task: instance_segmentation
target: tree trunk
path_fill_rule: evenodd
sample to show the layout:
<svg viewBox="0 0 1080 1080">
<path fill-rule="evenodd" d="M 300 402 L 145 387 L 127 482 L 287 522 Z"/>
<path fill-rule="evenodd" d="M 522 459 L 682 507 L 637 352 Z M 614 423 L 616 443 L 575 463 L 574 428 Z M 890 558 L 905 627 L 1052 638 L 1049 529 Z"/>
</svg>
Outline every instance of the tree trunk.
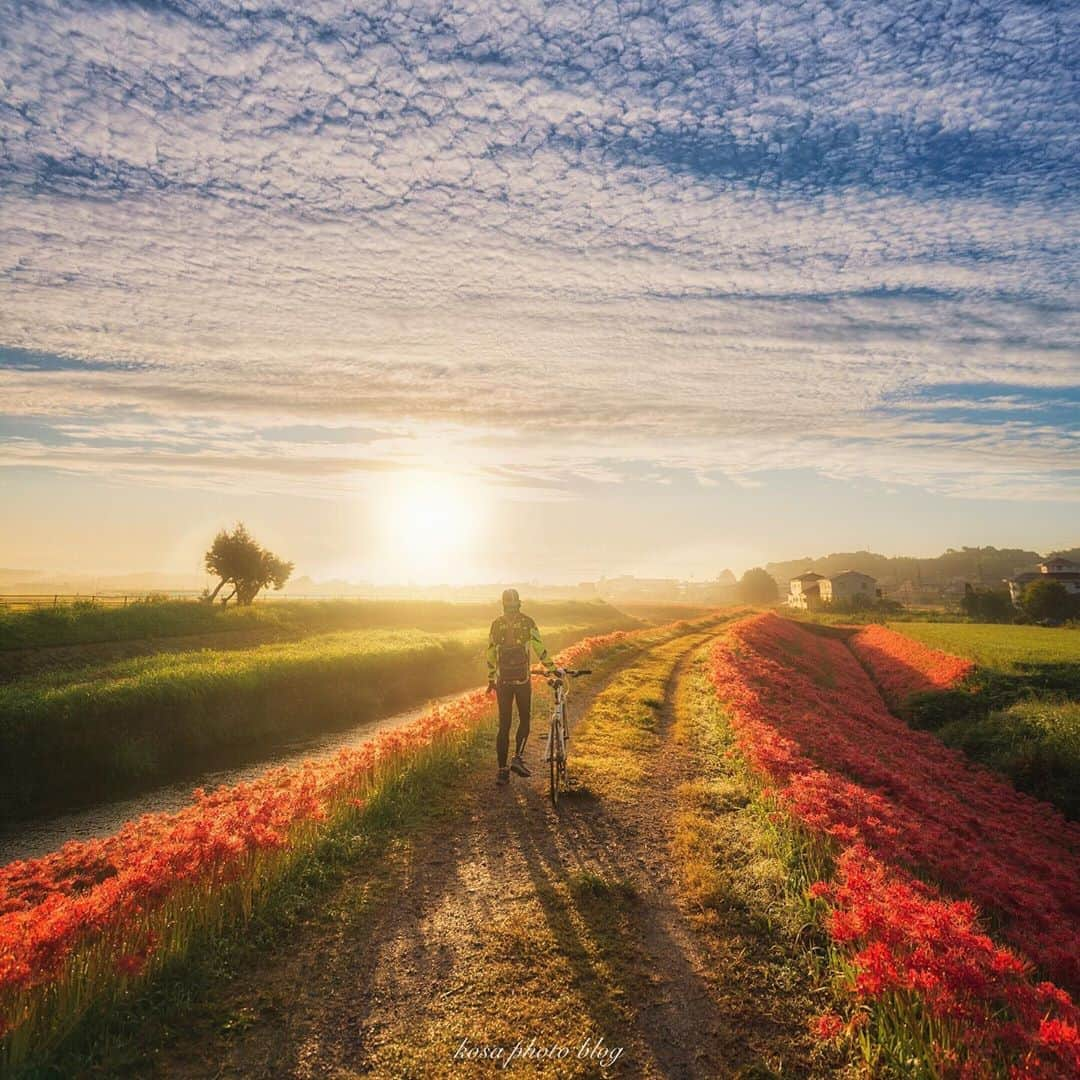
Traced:
<svg viewBox="0 0 1080 1080">
<path fill-rule="evenodd" d="M 223 606 L 227 606 L 228 602 L 237 594 L 237 587 L 234 586 L 233 591 L 223 598 L 222 602 Z"/>
<path fill-rule="evenodd" d="M 211 603 L 215 600 L 222 587 L 226 584 L 227 579 L 223 578 L 214 589 L 213 592 L 206 596 L 206 602 Z"/>
</svg>

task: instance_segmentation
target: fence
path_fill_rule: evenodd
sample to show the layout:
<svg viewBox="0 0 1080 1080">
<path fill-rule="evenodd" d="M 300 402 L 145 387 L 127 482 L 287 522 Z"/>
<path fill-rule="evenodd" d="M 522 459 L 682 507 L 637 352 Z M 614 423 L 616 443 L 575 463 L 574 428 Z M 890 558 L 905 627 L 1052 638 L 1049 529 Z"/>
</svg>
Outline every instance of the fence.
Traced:
<svg viewBox="0 0 1080 1080">
<path fill-rule="evenodd" d="M 197 601 L 204 595 L 198 590 L 181 591 L 154 591 L 150 592 L 74 594 L 67 593 L 17 594 L 0 594 L 0 610 L 25 610 L 37 608 L 56 608 L 78 604 L 87 604 L 112 607 L 121 607 L 136 603 L 160 600 L 178 600 Z M 376 593 L 328 594 L 302 594 L 265 591 L 260 593 L 257 602 L 308 600 L 370 600 L 423 599 L 412 597 L 382 596 Z"/>
<path fill-rule="evenodd" d="M 78 604 L 90 604 L 98 606 L 127 606 L 133 603 L 154 600 L 196 600 L 201 594 L 197 591 L 137 593 L 120 594 L 116 593 L 72 594 L 0 594 L 0 609 L 21 610 L 45 607 L 60 607 Z"/>
</svg>

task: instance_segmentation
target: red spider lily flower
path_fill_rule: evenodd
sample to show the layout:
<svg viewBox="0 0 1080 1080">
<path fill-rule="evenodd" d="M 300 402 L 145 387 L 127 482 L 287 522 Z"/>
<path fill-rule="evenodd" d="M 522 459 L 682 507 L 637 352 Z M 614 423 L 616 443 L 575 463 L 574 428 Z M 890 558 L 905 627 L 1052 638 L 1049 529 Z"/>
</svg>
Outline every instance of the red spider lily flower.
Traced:
<svg viewBox="0 0 1080 1080">
<path fill-rule="evenodd" d="M 845 1028 L 844 1022 L 839 1015 L 829 1012 L 814 1018 L 811 1022 L 811 1030 L 815 1037 L 823 1041 L 830 1041 L 839 1037 Z"/>
</svg>

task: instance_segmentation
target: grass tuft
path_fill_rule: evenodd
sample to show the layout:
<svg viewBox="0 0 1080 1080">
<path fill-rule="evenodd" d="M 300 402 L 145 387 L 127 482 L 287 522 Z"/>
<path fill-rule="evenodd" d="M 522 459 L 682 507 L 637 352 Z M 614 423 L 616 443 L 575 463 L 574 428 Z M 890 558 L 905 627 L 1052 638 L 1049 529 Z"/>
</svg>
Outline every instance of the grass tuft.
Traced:
<svg viewBox="0 0 1080 1080">
<path fill-rule="evenodd" d="M 623 878 L 611 878 L 589 870 L 574 871 L 568 875 L 568 884 L 571 894 L 578 899 L 602 900 L 616 906 L 638 899 L 639 893 L 637 886 L 630 880 Z"/>
</svg>

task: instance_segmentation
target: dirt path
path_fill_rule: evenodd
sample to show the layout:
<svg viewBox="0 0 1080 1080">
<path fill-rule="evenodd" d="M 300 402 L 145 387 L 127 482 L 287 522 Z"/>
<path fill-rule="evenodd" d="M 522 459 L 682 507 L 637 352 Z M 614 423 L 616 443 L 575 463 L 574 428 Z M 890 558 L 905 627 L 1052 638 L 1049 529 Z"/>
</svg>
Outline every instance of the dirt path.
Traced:
<svg viewBox="0 0 1080 1080">
<path fill-rule="evenodd" d="M 157 1073 L 170 1076 L 421 1077 L 490 1075 L 518 1048 L 513 1068 L 519 1075 L 711 1077 L 806 1074 L 806 1018 L 777 978 L 774 941 L 738 911 L 705 924 L 679 887 L 680 867 L 672 848 L 680 786 L 698 776 L 695 750 L 673 736 L 675 691 L 688 655 L 707 638 L 699 633 L 651 650 L 646 669 L 634 665 L 605 688 L 570 744 L 585 784 L 556 811 L 550 806 L 540 768 L 541 738 L 530 741 L 534 778 L 497 790 L 488 767 L 474 771 L 460 794 L 460 804 L 379 869 L 345 884 L 324 914 L 300 931 L 287 955 L 269 956 L 227 988 L 230 1022 L 177 1041 L 157 1059 Z M 603 718 L 623 713 L 629 724 L 612 734 Z"/>
</svg>

